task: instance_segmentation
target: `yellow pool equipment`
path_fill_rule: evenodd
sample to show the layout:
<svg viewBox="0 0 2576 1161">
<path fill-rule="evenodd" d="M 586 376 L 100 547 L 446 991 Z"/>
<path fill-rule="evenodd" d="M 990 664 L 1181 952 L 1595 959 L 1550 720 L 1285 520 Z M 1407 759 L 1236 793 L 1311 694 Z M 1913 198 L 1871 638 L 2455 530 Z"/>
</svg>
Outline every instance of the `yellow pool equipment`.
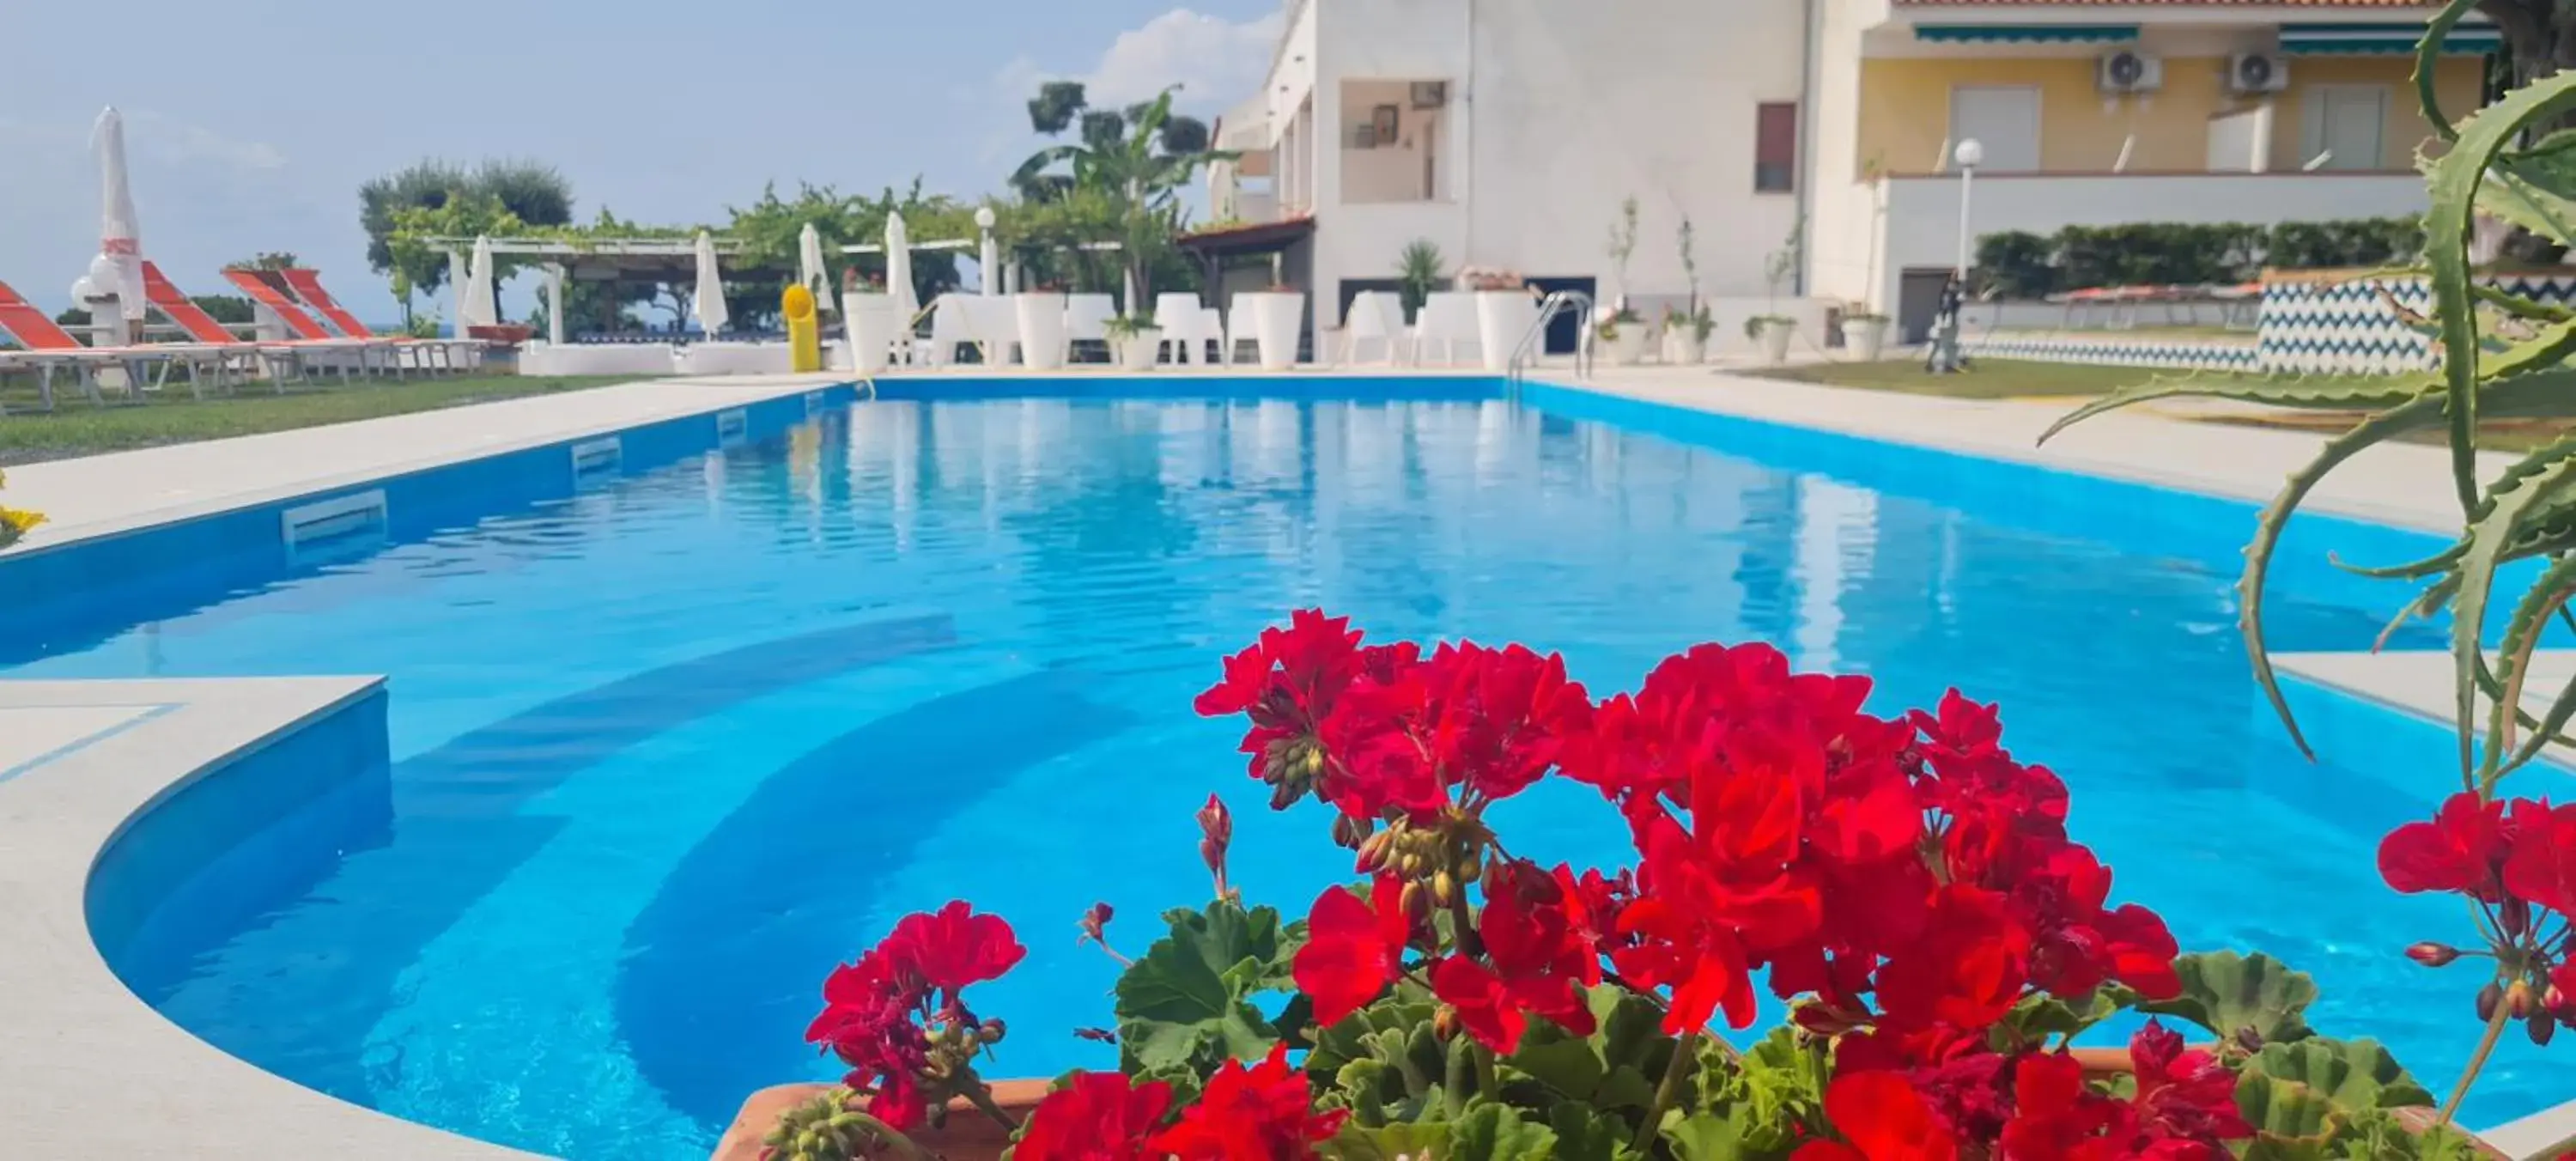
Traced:
<svg viewBox="0 0 2576 1161">
<path fill-rule="evenodd" d="M 782 312 L 786 325 L 791 352 L 791 369 L 796 372 L 812 372 L 824 369 L 814 297 L 806 286 L 797 284 L 787 287 L 782 296 Z"/>
</svg>

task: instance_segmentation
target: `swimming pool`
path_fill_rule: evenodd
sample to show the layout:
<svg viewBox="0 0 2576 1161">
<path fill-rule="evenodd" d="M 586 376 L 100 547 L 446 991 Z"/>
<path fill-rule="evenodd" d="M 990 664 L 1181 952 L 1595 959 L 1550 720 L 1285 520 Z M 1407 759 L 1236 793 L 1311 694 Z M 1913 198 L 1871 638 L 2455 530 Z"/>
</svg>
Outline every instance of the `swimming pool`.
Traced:
<svg viewBox="0 0 2576 1161">
<path fill-rule="evenodd" d="M 568 474 L 560 453 L 397 494 L 381 539 L 282 559 L 275 545 L 213 554 L 157 588 L 113 591 L 8 644 L 21 677 L 388 673 L 389 776 L 381 804 L 252 828 L 170 900 L 121 900 L 143 916 L 105 950 L 134 990 L 193 1033 L 290 1079 L 387 1112 L 518 1147 L 585 1158 L 699 1158 L 748 1090 L 835 1072 L 799 1041 L 823 975 L 903 913 L 961 896 L 1013 920 L 1032 956 L 978 1004 L 1014 1027 L 996 1072 L 1036 1076 L 1112 1058 L 1069 1032 L 1105 1021 L 1113 963 L 1073 944 L 1075 918 L 1098 899 L 1127 916 L 1112 933 L 1140 945 L 1157 910 L 1204 895 L 1189 812 L 1214 788 L 1236 806 L 1235 877 L 1254 896 L 1296 908 L 1341 871 L 1313 815 L 1271 816 L 1231 750 L 1238 727 L 1188 713 L 1221 654 L 1297 605 L 1347 612 L 1379 638 L 1469 635 L 1564 650 L 1578 678 L 1614 689 L 1689 641 L 1769 639 L 1806 666 L 1872 674 L 1882 710 L 1929 702 L 1950 684 L 2003 704 L 2017 753 L 2057 768 L 2075 792 L 2074 830 L 2120 872 L 2117 893 L 2163 911 L 2185 947 L 2260 946 L 2321 978 L 2320 1027 L 2383 1038 L 2432 1084 L 2448 1083 L 2474 1039 L 2461 986 L 2395 954 L 2457 915 L 2379 886 L 2370 851 L 2385 827 L 2429 809 L 2443 775 L 2387 763 L 2441 731 L 2391 713 L 2354 709 L 2323 765 L 2299 761 L 2251 691 L 2229 593 L 2249 506 L 1541 387 L 1506 402 L 1488 380 L 1304 380 L 1286 388 L 1162 378 L 1147 383 L 887 382 L 885 398 L 627 439 L 621 458 Z M 2360 648 L 2398 592 L 2327 568 L 2321 550 L 2383 560 L 2423 547 L 2423 537 L 2311 518 L 2287 548 L 2274 620 L 2281 649 Z M 1522 797 L 1502 820 L 1526 853 L 1585 861 L 1620 857 L 1626 842 L 1608 811 L 1578 792 Z M 2553 1096 L 2518 1044 L 2470 1102 L 2472 1124 L 2532 1111 Z"/>
</svg>

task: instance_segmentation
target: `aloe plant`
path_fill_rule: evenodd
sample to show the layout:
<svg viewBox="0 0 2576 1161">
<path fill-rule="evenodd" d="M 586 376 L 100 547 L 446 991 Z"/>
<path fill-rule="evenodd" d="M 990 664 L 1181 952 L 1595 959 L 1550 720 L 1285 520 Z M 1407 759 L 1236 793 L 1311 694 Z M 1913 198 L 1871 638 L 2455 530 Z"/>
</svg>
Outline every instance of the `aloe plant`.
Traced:
<svg viewBox="0 0 2576 1161">
<path fill-rule="evenodd" d="M 2490 790 L 2503 775 L 2531 760 L 2576 717 L 2576 680 L 2561 689 L 2537 718 L 2521 710 L 2529 660 L 2545 623 L 2576 597 L 2576 440 L 2560 439 L 2532 452 L 2490 481 L 2480 477 L 2475 436 L 2480 419 L 2576 419 L 2576 368 L 2564 364 L 2576 350 L 2576 311 L 2475 283 L 2470 256 L 2473 224 L 2481 213 L 2576 244 L 2576 131 L 2556 132 L 2526 144 L 2525 133 L 2576 109 L 2576 72 L 2542 78 L 2455 122 L 2439 105 L 2431 80 L 2443 35 L 2476 7 L 2473 0 L 2453 0 L 2428 23 L 2415 74 L 2425 116 L 2449 148 L 2424 162 L 2430 195 L 2425 248 L 2418 262 L 2395 273 L 2421 273 L 2432 287 L 2429 328 L 2442 365 L 2435 372 L 2371 381 L 2165 377 L 2099 399 L 2060 420 L 2042 439 L 2096 414 L 2152 399 L 2180 396 L 2219 397 L 2299 409 L 2369 412 L 2293 475 L 2260 515 L 2239 587 L 2245 640 L 2261 688 L 2303 752 L 2311 752 L 2282 693 L 2268 656 L 2263 597 L 2274 554 L 2289 518 L 2328 474 L 2370 446 L 2437 425 L 2449 430 L 2451 484 L 2463 512 L 2463 531 L 2447 549 L 2423 560 L 2357 571 L 2421 585 L 2398 619 L 2451 611 L 2462 778 L 2471 789 Z M 2530 559 L 2549 563 L 2518 596 L 2497 593 L 2500 569 Z M 2500 645 L 2491 652 L 2481 645 L 2482 628 L 2497 605 L 2509 608 Z"/>
</svg>

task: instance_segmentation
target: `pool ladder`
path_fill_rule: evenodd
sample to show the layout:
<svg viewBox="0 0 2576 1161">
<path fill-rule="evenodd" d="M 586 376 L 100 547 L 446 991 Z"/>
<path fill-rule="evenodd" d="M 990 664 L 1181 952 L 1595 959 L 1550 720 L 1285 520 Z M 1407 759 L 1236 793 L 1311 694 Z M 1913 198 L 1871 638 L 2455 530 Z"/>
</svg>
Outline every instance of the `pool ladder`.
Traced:
<svg viewBox="0 0 2576 1161">
<path fill-rule="evenodd" d="M 1567 289 L 1551 292 L 1542 299 L 1537 318 L 1516 344 L 1507 365 L 1506 383 L 1515 390 L 1543 350 L 1544 336 L 1550 324 L 1560 314 L 1572 309 L 1582 326 L 1575 355 L 1574 372 L 1578 378 L 1588 378 L 1591 372 L 1593 344 L 1589 330 L 1594 304 L 1592 297 L 1583 291 Z"/>
</svg>

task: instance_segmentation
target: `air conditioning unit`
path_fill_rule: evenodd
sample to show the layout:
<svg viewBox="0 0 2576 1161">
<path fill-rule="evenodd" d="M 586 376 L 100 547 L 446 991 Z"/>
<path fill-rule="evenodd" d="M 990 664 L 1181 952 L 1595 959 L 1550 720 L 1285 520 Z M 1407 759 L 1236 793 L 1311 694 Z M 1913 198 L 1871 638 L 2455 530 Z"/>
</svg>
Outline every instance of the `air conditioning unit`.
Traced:
<svg viewBox="0 0 2576 1161">
<path fill-rule="evenodd" d="M 2229 92 L 2240 95 L 2276 93 L 2285 89 L 2288 82 L 2287 61 L 2279 55 L 2272 53 L 2241 53 L 2230 57 L 2227 80 Z"/>
<path fill-rule="evenodd" d="M 2105 93 L 2140 93 L 2157 91 L 2161 85 L 2161 60 L 2128 50 L 2121 50 L 2104 54 L 2098 59 L 2097 86 Z"/>
</svg>

